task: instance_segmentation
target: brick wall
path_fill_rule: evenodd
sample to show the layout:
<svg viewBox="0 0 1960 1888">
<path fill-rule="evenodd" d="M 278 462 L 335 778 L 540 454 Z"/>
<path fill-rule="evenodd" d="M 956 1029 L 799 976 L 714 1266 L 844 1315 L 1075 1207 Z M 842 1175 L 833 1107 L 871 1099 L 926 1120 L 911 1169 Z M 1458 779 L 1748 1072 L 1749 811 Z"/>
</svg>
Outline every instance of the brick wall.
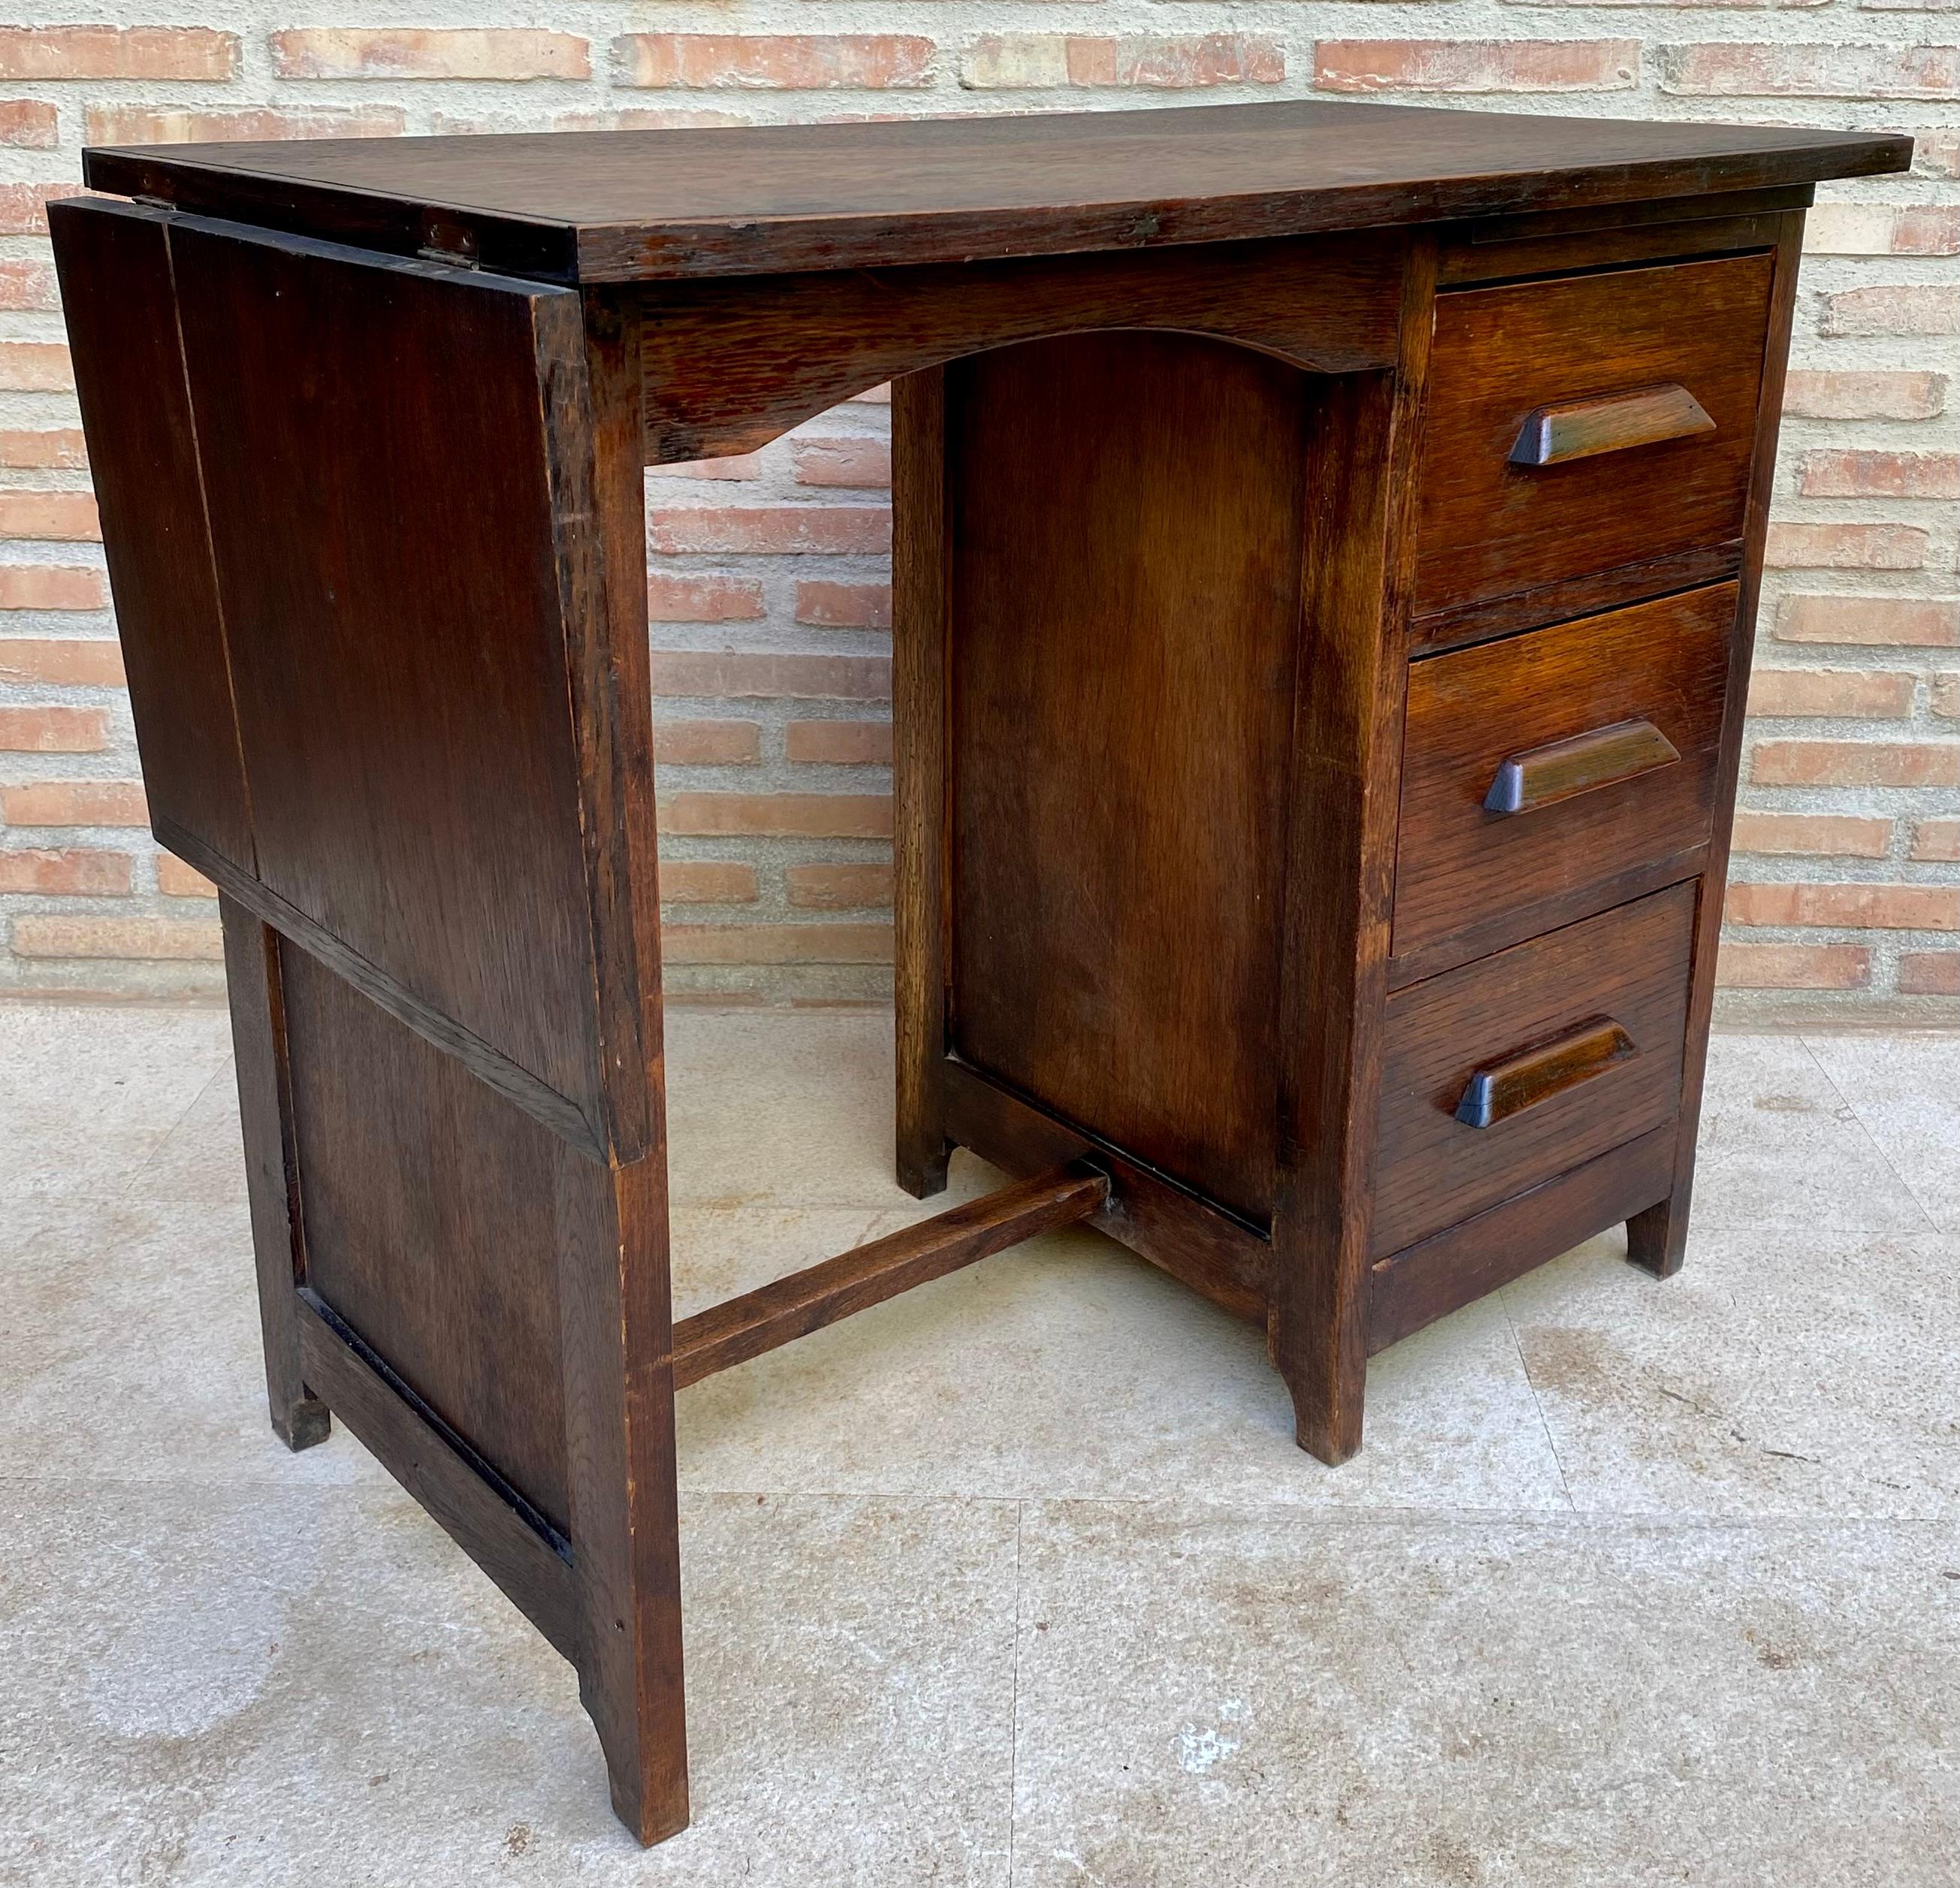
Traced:
<svg viewBox="0 0 1960 1888">
<path fill-rule="evenodd" d="M 208 887 L 149 844 L 40 205 L 74 182 L 83 142 L 679 124 L 1338 94 L 1584 113 L 1752 119 L 1914 132 L 1921 142 L 1914 176 L 1828 189 L 1811 221 L 1763 609 L 1723 967 L 1732 1000 L 1936 1008 L 1960 993 L 1960 26 L 1952 0 L 1700 0 L 1653 6 L 1584 0 L 1386 0 L 1386 5 L 1167 0 L 648 0 L 529 10 L 491 0 L 238 5 L 224 11 L 75 0 L 76 24 L 0 28 L 0 987 L 168 991 L 214 985 L 218 948 Z M 819 999 L 877 992 L 889 954 L 886 407 L 867 394 L 752 457 L 649 478 L 651 575 L 672 984 Z"/>
</svg>

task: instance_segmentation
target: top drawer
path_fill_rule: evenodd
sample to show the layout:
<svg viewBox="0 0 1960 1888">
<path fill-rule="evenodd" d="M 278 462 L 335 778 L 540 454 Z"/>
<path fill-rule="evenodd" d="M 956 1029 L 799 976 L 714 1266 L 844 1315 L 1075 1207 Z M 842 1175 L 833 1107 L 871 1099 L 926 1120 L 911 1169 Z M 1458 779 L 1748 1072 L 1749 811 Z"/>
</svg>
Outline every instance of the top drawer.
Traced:
<svg viewBox="0 0 1960 1888">
<path fill-rule="evenodd" d="M 1438 298 L 1421 495 L 1412 610 L 1418 616 L 1737 539 L 1742 530 L 1771 287 L 1772 258 L 1761 254 L 1449 293 Z"/>
</svg>

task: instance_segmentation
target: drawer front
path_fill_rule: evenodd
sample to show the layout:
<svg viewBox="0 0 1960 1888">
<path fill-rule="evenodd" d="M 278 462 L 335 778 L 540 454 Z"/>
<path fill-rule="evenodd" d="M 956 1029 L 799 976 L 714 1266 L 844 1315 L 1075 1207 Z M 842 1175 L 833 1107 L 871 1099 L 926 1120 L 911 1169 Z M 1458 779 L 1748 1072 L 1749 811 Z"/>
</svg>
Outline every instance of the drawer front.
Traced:
<svg viewBox="0 0 1960 1888">
<path fill-rule="evenodd" d="M 1446 294 L 1438 298 L 1412 605 L 1417 616 L 1729 542 L 1741 536 L 1769 310 L 1773 262 L 1764 253 Z"/>
<path fill-rule="evenodd" d="M 1376 1155 L 1376 1190 L 1372 1256 L 1379 1258 L 1405 1247 L 1674 1119 L 1681 1091 L 1696 885 L 1688 882 L 1396 992 L 1388 1001 Z"/>
<path fill-rule="evenodd" d="M 1727 584 L 1419 661 L 1411 667 L 1394 909 L 1392 981 L 1408 982 L 1621 902 L 1630 879 L 1650 874 L 1637 890 L 1698 871 L 1710 832 L 1736 586 Z"/>
</svg>

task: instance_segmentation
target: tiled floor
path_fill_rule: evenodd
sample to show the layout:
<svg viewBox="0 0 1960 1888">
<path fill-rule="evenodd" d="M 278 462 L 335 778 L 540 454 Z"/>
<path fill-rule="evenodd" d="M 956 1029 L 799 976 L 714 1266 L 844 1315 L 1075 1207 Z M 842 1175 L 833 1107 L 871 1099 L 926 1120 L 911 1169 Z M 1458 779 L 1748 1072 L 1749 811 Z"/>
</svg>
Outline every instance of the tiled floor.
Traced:
<svg viewBox="0 0 1960 1888">
<path fill-rule="evenodd" d="M 1087 1231 L 1031 1243 L 685 1393 L 680 1429 L 695 1826 L 644 1854 L 616 1827 L 571 1674 L 345 1433 L 297 1458 L 266 1428 L 224 1022 L 209 1011 L 7 1008 L 0 1022 L 0 1881 L 33 1884 L 606 1883 L 1066 1885 L 1462 1884 L 1551 1888 L 1960 1883 L 1960 1036 L 1718 1036 L 1688 1269 L 1663 1285 L 1626 1266 L 1610 1234 L 1376 1361 L 1363 1455 L 1332 1473 L 1299 1452 L 1259 1339 Z M 887 1027 L 867 1014 L 676 1014 L 673 1161 L 683 1312 L 924 1211 L 889 1181 Z"/>
</svg>

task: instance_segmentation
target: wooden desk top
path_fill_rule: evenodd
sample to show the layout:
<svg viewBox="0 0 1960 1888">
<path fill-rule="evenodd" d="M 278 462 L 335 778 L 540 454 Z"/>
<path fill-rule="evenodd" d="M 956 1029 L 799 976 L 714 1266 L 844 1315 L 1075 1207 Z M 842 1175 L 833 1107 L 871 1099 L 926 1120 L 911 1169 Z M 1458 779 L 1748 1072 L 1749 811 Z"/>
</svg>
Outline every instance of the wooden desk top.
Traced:
<svg viewBox="0 0 1960 1888">
<path fill-rule="evenodd" d="M 1811 184 L 1822 179 L 1904 170 L 1911 153 L 1906 137 L 1691 123 L 1647 123 L 1298 100 L 1246 105 L 747 128 L 157 146 L 85 152 L 85 180 L 97 189 L 171 202 L 183 209 L 399 252 L 450 252 L 505 272 L 555 281 L 600 282 L 845 268 L 1255 237 Z"/>
</svg>

